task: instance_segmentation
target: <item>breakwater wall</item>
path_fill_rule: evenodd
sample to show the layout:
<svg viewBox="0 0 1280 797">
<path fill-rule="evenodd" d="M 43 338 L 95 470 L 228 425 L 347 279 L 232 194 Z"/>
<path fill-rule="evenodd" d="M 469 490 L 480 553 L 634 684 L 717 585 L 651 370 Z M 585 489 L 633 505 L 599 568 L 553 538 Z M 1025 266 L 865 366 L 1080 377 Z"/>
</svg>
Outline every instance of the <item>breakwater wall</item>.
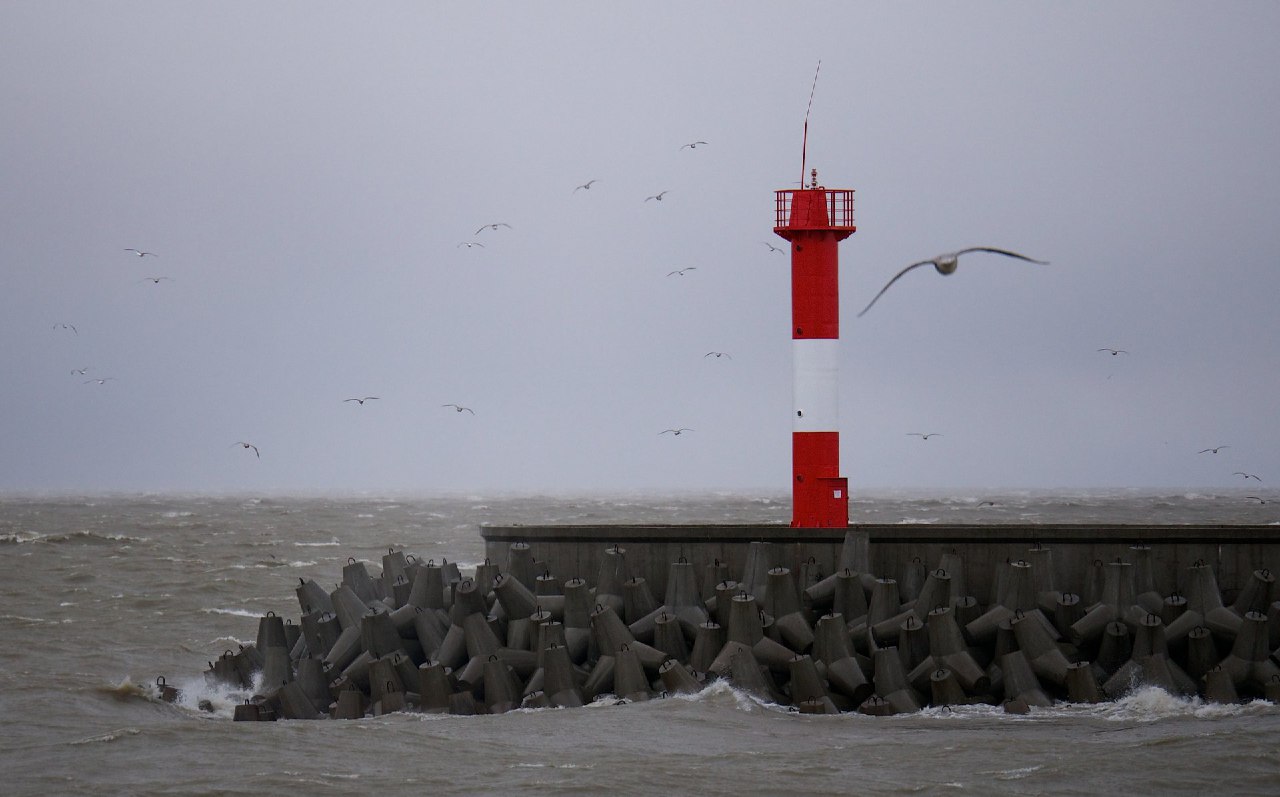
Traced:
<svg viewBox="0 0 1280 797">
<path fill-rule="evenodd" d="M 1258 568 L 1280 573 L 1280 525 L 1003 524 L 853 524 L 848 529 L 750 525 L 636 525 L 484 526 L 481 530 L 489 560 L 505 563 L 512 543 L 527 544 L 536 563 L 562 578 L 593 577 L 610 547 L 624 548 L 628 576 L 643 577 L 656 595 L 665 592 L 669 563 L 683 560 L 701 565 L 721 563 L 734 578 L 740 578 L 754 543 L 768 545 L 770 564 L 829 575 L 836 571 L 847 530 L 866 540 L 869 573 L 900 580 L 916 578 L 947 554 L 955 554 L 963 562 L 970 593 L 985 602 L 996 585 L 999 565 L 1020 560 L 1051 562 L 1053 587 L 1076 592 L 1100 577 L 1105 562 L 1134 561 L 1137 553 L 1149 564 L 1154 589 L 1164 596 L 1187 590 L 1188 568 L 1197 561 L 1211 566 L 1225 595 L 1234 596 Z"/>
</svg>

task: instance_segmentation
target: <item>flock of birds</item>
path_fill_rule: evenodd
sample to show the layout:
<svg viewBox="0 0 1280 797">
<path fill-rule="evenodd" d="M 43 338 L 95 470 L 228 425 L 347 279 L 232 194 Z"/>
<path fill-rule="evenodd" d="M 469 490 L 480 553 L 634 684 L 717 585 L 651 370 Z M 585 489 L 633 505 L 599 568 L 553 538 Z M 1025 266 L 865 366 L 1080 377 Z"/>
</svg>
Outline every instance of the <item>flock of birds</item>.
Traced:
<svg viewBox="0 0 1280 797">
<path fill-rule="evenodd" d="M 955 274 L 961 257 L 977 253 L 993 254 L 1037 265 L 1049 265 L 1048 261 L 1039 260 L 1008 249 L 986 246 L 974 246 L 942 254 L 910 264 L 895 274 L 857 315 L 858 319 L 865 316 L 890 288 L 911 271 L 926 266 L 932 266 L 941 276 Z M 510 223 L 500 221 L 480 225 L 471 236 L 475 238 L 485 233 L 515 229 Z M 352 403 L 363 407 L 367 402 L 380 401 L 380 396 L 366 395 L 342 399 L 344 403 Z M 160 257 L 155 252 L 131 247 L 122 250 L 140 259 Z M 255 443 L 241 440 L 231 444 L 253 452 L 256 458 L 261 459 L 261 451 Z M 460 413 L 476 414 L 472 408 L 456 403 L 446 403 L 439 406 Z M 688 427 L 675 427 L 662 430 L 658 436 L 669 434 L 676 437 L 696 430 Z M 668 271 L 666 277 L 683 277 L 698 269 L 695 265 Z M 1128 350 L 1102 346 L 1096 351 L 1110 356 L 1129 355 Z M 908 432 L 906 436 L 917 437 L 924 441 L 943 436 L 940 432 Z M 571 193 L 590 190 L 601 180 L 594 178 L 575 186 Z M 86 378 L 84 384 L 104 385 L 115 380 L 113 376 Z M 72 323 L 58 322 L 52 327 L 78 335 L 78 329 Z M 704 353 L 703 358 L 733 359 L 729 353 L 715 350 Z M 771 253 L 786 254 L 787 250 L 768 241 L 759 241 Z M 172 279 L 163 275 L 145 276 L 139 281 L 157 284 Z M 484 248 L 484 244 L 477 240 L 459 241 L 457 248 Z M 709 146 L 707 141 L 697 140 L 681 145 L 680 150 Z M 1233 475 L 1241 476 L 1246 482 L 1251 479 L 1261 483 L 1262 479 L 1255 474 L 1237 470 Z M 1200 450 L 1198 454 L 1215 454 L 1231 446 L 1221 445 Z M 644 201 L 661 201 L 670 191 L 665 190 L 645 197 Z M 74 375 L 87 376 L 87 368 L 71 369 Z M 1248 496 L 1249 499 L 1265 503 L 1259 496 Z"/>
</svg>

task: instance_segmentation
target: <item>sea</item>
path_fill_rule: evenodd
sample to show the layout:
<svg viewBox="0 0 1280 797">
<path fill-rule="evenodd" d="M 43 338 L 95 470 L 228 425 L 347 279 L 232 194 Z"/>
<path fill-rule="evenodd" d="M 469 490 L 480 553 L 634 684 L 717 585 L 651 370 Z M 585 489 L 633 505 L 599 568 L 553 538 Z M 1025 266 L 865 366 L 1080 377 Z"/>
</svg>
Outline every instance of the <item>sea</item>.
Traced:
<svg viewBox="0 0 1280 797">
<path fill-rule="evenodd" d="M 465 574 L 483 560 L 482 524 L 789 523 L 790 501 L 786 494 L 725 490 L 708 493 L 540 495 L 500 494 L 289 496 L 142 494 L 138 495 L 0 495 L 0 795 L 655 795 L 1136 794 L 1280 794 L 1280 707 L 1260 701 L 1236 705 L 1211 704 L 1147 688 L 1102 705 L 1061 704 L 1015 716 L 989 706 L 934 709 L 891 717 L 802 715 L 715 682 L 697 694 L 629 703 L 603 699 L 584 708 L 521 710 L 489 717 L 399 713 L 361 720 L 233 722 L 233 711 L 251 693 L 207 684 L 203 673 L 223 651 L 254 641 L 259 618 L 270 610 L 296 622 L 300 612 L 294 590 L 300 578 L 336 585 L 349 558 L 365 561 L 376 575 L 389 548 L 458 564 Z M 1280 491 L 1153 490 L 888 492 L 852 498 L 851 520 L 878 523 L 1047 522 L 1277 524 L 1280 534 Z M 176 703 L 160 700 L 159 680 L 180 690 Z"/>
</svg>

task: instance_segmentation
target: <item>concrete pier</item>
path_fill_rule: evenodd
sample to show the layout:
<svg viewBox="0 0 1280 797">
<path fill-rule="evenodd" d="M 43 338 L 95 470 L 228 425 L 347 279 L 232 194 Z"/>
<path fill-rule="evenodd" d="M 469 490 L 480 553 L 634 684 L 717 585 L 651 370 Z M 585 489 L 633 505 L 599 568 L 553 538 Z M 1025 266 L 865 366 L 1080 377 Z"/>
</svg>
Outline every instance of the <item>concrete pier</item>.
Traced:
<svg viewBox="0 0 1280 797">
<path fill-rule="evenodd" d="M 835 573 L 847 531 L 866 536 L 872 572 L 900 579 L 923 562 L 930 567 L 945 555 L 956 555 L 963 561 L 969 594 L 986 596 L 997 578 L 996 565 L 1040 558 L 1046 548 L 1052 552 L 1054 586 L 1072 590 L 1101 579 L 1105 563 L 1142 561 L 1160 595 L 1189 592 L 1188 569 L 1197 563 L 1211 566 L 1223 595 L 1234 596 L 1250 585 L 1258 568 L 1280 573 L 1280 525 L 1014 524 L 852 524 L 846 528 L 794 528 L 776 525 L 642 525 L 482 526 L 486 557 L 495 562 L 507 562 L 512 544 L 527 545 L 539 572 L 548 571 L 564 579 L 596 576 L 606 555 L 625 557 L 626 578 L 644 578 L 654 595 L 665 594 L 670 563 L 681 561 L 702 564 L 716 562 L 735 575 L 745 572 L 752 543 L 766 543 L 772 550 L 769 561 L 797 572 L 803 562 L 811 573 L 824 576 Z"/>
</svg>

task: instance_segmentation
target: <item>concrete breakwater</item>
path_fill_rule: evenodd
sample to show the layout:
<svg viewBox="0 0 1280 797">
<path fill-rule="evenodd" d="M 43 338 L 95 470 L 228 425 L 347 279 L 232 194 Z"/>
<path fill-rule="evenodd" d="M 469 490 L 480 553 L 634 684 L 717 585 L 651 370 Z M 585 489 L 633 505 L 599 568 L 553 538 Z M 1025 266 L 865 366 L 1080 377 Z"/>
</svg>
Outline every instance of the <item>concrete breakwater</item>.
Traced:
<svg viewBox="0 0 1280 797">
<path fill-rule="evenodd" d="M 1101 539 L 1120 553 L 1082 563 L 1041 539 L 1028 544 L 1013 529 L 993 544 L 1011 547 L 1012 554 L 974 563 L 975 551 L 956 538 L 905 560 L 866 529 L 853 527 L 826 544 L 824 558 L 800 546 L 801 530 L 769 528 L 780 541 L 717 542 L 726 558 L 668 557 L 659 591 L 645 575 L 668 549 L 631 545 L 517 527 L 484 531 L 491 559 L 465 575 L 453 563 L 424 561 L 402 551 L 387 551 L 378 574 L 350 559 L 333 591 L 304 578 L 296 588 L 302 618 L 295 624 L 271 613 L 259 620 L 256 642 L 211 661 L 206 677 L 243 689 L 259 682 L 261 692 L 236 710 L 238 720 L 348 718 L 406 710 L 462 714 L 499 713 L 520 707 L 579 706 L 604 696 L 635 701 L 700 689 L 717 677 L 764 699 L 814 714 L 856 710 L 875 715 L 915 711 L 925 706 L 983 702 L 1020 712 L 1059 701 L 1092 702 L 1120 696 L 1141 683 L 1222 703 L 1261 697 L 1280 700 L 1280 597 L 1275 584 L 1271 535 L 1234 529 L 1236 543 L 1214 545 L 1214 556 L 1171 565 L 1171 559 L 1209 549 L 1187 537 L 1171 548 L 1159 541 Z M 1243 545 L 1260 560 L 1246 573 L 1230 546 Z M 1223 588 L 1220 570 L 1230 559 L 1230 586 Z M 584 561 L 592 562 L 589 578 L 579 575 Z"/>
</svg>

